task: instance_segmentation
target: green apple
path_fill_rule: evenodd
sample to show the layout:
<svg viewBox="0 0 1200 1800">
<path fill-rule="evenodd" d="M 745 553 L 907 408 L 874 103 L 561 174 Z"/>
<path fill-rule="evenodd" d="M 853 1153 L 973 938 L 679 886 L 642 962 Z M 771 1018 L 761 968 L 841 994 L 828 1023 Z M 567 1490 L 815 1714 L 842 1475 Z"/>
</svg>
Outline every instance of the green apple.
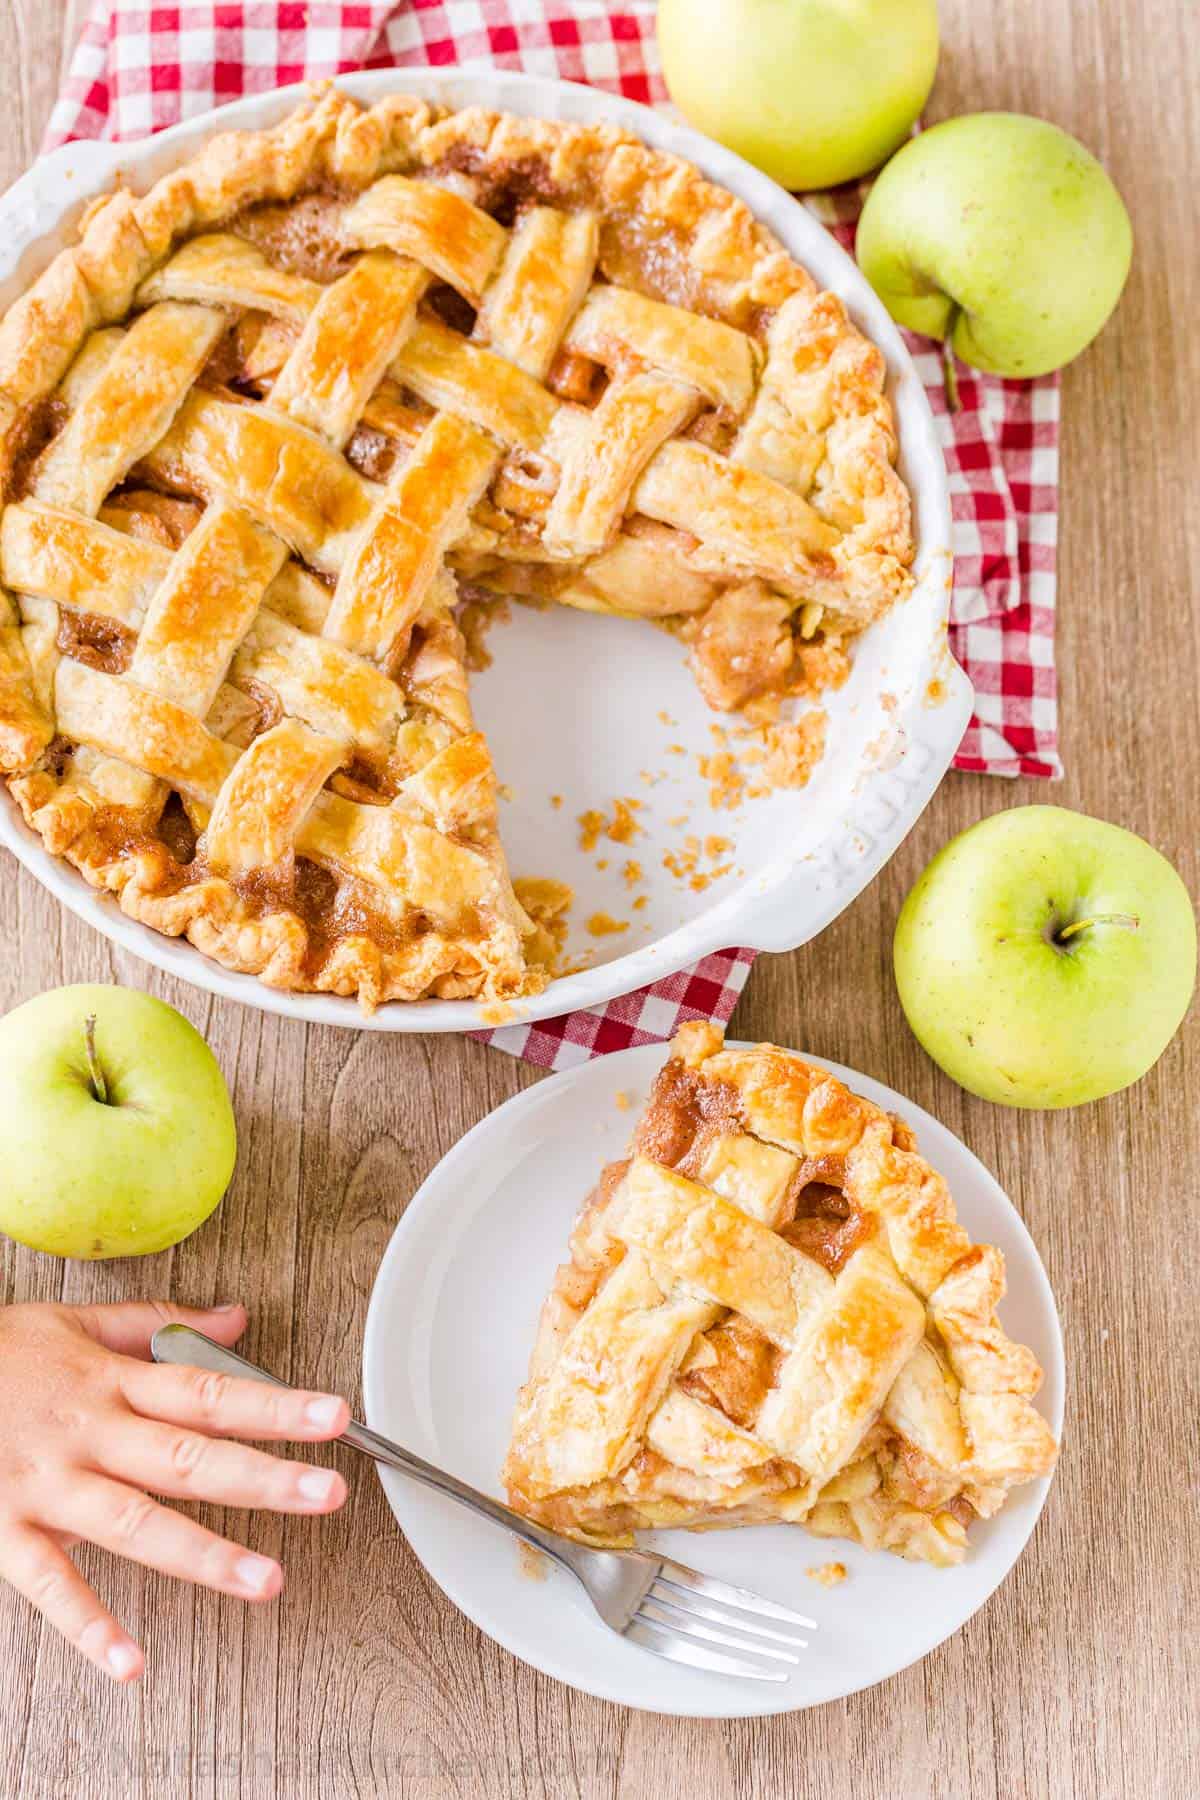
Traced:
<svg viewBox="0 0 1200 1800">
<path fill-rule="evenodd" d="M 657 35 L 669 94 L 691 124 L 745 157 L 789 189 L 824 189 L 877 168 L 905 139 L 932 87 L 938 56 L 937 0 L 660 0 Z"/>
<path fill-rule="evenodd" d="M 905 900 L 894 935 L 894 966 L 901 1001 L 913 1031 L 930 1056 L 959 1084 L 984 1098 L 1021 1107 L 1056 1108 L 1097 1099 L 1139 1080 L 1166 1048 L 1187 1010 L 1196 977 L 1196 926 L 1189 893 L 1171 864 L 1140 837 L 1112 824 L 1054 806 L 1026 806 L 992 816 L 954 838 L 930 863 Z"/>
<path fill-rule="evenodd" d="M 858 226 L 858 264 L 899 323 L 947 344 L 966 364 L 1007 377 L 1030 377 L 1056 370 L 1079 354 L 1101 329 L 1116 305 L 1128 272 L 1132 248 L 1131 224 L 1120 195 L 1100 163 L 1076 140 L 1047 121 L 1000 111 L 955 118 L 923 132 L 900 150 L 873 185 Z"/>
<path fill-rule="evenodd" d="M 0 1185 L 0 1231 L 39 1251 L 87 1259 L 149 1254 L 172 1246 L 196 1229 L 218 1204 L 228 1184 L 236 1157 L 236 1131 L 230 1099 L 218 1064 L 201 1035 L 171 1006 L 140 992 L 107 985 L 76 985 L 46 992 L 0 1018 L 0 1133 L 5 1155 Z"/>
</svg>

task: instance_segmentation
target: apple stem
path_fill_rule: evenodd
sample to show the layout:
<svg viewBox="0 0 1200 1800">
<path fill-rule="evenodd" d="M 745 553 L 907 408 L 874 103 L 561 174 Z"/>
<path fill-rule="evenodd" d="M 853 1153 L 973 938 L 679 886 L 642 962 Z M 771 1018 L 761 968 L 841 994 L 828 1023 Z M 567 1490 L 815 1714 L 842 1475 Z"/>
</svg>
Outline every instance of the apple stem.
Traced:
<svg viewBox="0 0 1200 1800">
<path fill-rule="evenodd" d="M 1076 934 L 1098 924 L 1104 923 L 1111 924 L 1123 929 L 1135 931 L 1139 928 L 1140 922 L 1136 916 L 1125 914 L 1105 914 L 1076 921 L 1060 929 L 1056 934 L 1057 941 L 1061 943 L 1067 941 Z"/>
<path fill-rule="evenodd" d="M 959 316 L 957 307 L 951 315 L 946 335 L 942 343 L 942 353 L 944 386 L 948 408 L 951 415 L 957 414 L 961 409 L 961 402 L 958 385 L 954 352 L 951 340 Z"/>
<path fill-rule="evenodd" d="M 107 1084 L 97 1055 L 95 1041 L 96 1015 L 88 1015 L 85 1021 L 85 1043 L 90 1085 L 94 1098 L 101 1104 L 108 1104 L 108 1093 Z"/>
</svg>

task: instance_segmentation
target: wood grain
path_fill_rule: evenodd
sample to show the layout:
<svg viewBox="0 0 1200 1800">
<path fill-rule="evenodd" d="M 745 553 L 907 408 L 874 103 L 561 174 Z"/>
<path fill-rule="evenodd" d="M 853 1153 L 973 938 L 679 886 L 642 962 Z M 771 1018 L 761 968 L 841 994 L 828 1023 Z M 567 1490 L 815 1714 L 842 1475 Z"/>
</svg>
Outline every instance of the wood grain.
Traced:
<svg viewBox="0 0 1200 1800">
<path fill-rule="evenodd" d="M 87 1571 L 147 1648 L 150 1673 L 138 1691 L 118 1691 L 83 1667 L 9 1594 L 0 1595 L 0 1791 L 7 1795 L 186 1795 L 625 1796 L 1020 1797 L 1185 1799 L 1199 1786 L 1195 1497 L 1200 1257 L 1193 1222 L 1199 1172 L 1200 1035 L 1193 1018 L 1154 1072 L 1131 1092 L 1067 1116 L 1013 1114 L 970 1099 L 934 1070 L 905 1029 L 888 971 L 889 936 L 906 887 L 937 846 L 973 820 L 1020 801 L 1049 799 L 1123 822 L 1162 847 L 1197 892 L 1200 497 L 1195 483 L 1200 301 L 1192 174 L 1200 151 L 1194 12 L 1188 0 L 942 0 L 944 48 L 933 113 L 1002 107 L 1038 112 L 1079 133 L 1107 163 L 1130 204 L 1138 240 L 1132 278 L 1115 322 L 1065 378 L 1060 642 L 1065 782 L 1056 788 L 951 775 L 891 867 L 816 944 L 757 964 L 733 1027 L 828 1054 L 880 1077 L 936 1113 L 993 1167 L 1033 1230 L 1058 1295 L 1069 1350 L 1069 1417 L 1062 1467 L 1035 1538 L 1010 1579 L 958 1637 L 874 1692 L 773 1722 L 719 1724 L 666 1720 L 591 1701 L 538 1676 L 487 1640 L 443 1599 L 399 1537 L 371 1470 L 343 1461 L 353 1500 L 329 1522 L 229 1519 L 247 1543 L 283 1554 L 289 1588 L 283 1604 L 257 1611 L 93 1557 Z M 354 1384 L 369 1286 L 391 1229 L 420 1180 L 469 1125 L 537 1075 L 470 1041 L 344 1035 L 221 1004 L 157 976 L 77 923 L 7 859 L 0 875 L 0 1010 L 67 979 L 118 980 L 163 994 L 208 1034 L 232 1083 L 244 1145 L 234 1188 L 213 1225 L 173 1253 L 139 1264 L 65 1266 L 3 1246 L 0 1298 L 239 1297 L 251 1308 L 248 1354 L 317 1386 Z M 0 122 L 0 182 L 12 180 L 31 160 L 83 11 L 82 0 L 10 0 L 0 14 L 6 104 Z"/>
</svg>

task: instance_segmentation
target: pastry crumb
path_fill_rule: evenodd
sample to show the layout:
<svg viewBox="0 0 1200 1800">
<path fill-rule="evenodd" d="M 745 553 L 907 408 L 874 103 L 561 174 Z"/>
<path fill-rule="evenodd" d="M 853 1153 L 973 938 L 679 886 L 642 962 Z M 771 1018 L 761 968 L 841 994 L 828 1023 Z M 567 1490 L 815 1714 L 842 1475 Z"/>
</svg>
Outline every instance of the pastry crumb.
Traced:
<svg viewBox="0 0 1200 1800">
<path fill-rule="evenodd" d="M 551 806 L 556 810 L 562 809 L 563 801 L 563 796 L 557 793 L 550 796 Z"/>
<path fill-rule="evenodd" d="M 642 865 L 635 860 L 631 859 L 623 864 L 622 875 L 627 886 L 632 887 L 642 883 L 645 879 Z"/>
<path fill-rule="evenodd" d="M 482 1024 L 491 1027 L 501 1026 L 510 1022 L 518 1016 L 516 1008 L 506 1001 L 493 1001 L 479 1006 L 479 1017 Z"/>
<path fill-rule="evenodd" d="M 698 836 L 691 835 L 686 838 L 681 850 L 664 852 L 661 865 L 679 880 L 686 880 L 692 891 L 703 892 L 715 881 L 732 872 L 732 862 L 720 863 L 716 860 L 733 846 L 730 839 L 717 835 L 710 835 L 702 841 Z M 714 865 L 706 870 L 700 867 L 703 858 Z"/>
<path fill-rule="evenodd" d="M 798 789 L 806 785 L 823 754 L 828 721 L 824 710 L 814 708 L 794 721 L 769 720 L 730 732 L 722 727 L 710 727 L 715 747 L 711 752 L 697 754 L 697 767 L 702 777 L 709 782 L 709 801 L 714 810 L 737 810 L 745 800 L 763 798 L 779 788 Z M 751 770 L 758 779 L 749 779 Z"/>
<path fill-rule="evenodd" d="M 565 883 L 549 878 L 524 877 L 514 880 L 513 889 L 518 901 L 533 923 L 534 931 L 526 940 L 525 954 L 528 964 L 543 968 L 552 976 L 561 976 L 567 972 L 559 964 L 568 929 L 568 913 L 574 897 L 573 890 Z"/>
<path fill-rule="evenodd" d="M 824 1587 L 831 1588 L 845 1581 L 848 1576 L 848 1570 L 843 1563 L 836 1561 L 805 1569 L 807 1576 Z"/>
<path fill-rule="evenodd" d="M 595 952 L 589 949 L 584 951 L 575 957 L 560 963 L 554 968 L 553 972 L 555 979 L 564 979 L 591 969 L 594 965 Z"/>
<path fill-rule="evenodd" d="M 642 802 L 636 799 L 619 800 L 615 801 L 614 818 L 607 829 L 607 834 L 612 841 L 621 844 L 628 844 L 642 829 L 633 817 L 633 813 L 642 809 Z"/>
<path fill-rule="evenodd" d="M 699 871 L 690 877 L 689 886 L 693 891 L 698 893 L 706 891 L 713 882 L 722 879 L 732 871 L 732 864 L 728 863 L 706 871 Z"/>
<path fill-rule="evenodd" d="M 813 710 L 794 723 L 783 723 L 767 729 L 762 768 L 768 782 L 774 787 L 799 788 L 806 785 L 823 754 L 828 720 L 824 710 Z"/>
<path fill-rule="evenodd" d="M 591 853 L 605 827 L 605 815 L 594 809 L 587 809 L 578 816 L 577 822 L 580 828 L 579 848 L 585 853 Z"/>
<path fill-rule="evenodd" d="M 897 766 L 903 759 L 905 752 L 905 738 L 902 730 L 894 726 L 886 726 L 867 746 L 863 756 L 863 768 L 884 772 Z"/>
<path fill-rule="evenodd" d="M 709 801 L 714 810 L 735 810 L 741 803 L 744 793 L 745 779 L 729 743 L 729 735 L 724 727 L 710 726 L 710 733 L 715 747 L 710 753 L 698 753 L 697 760 L 698 771 L 709 784 Z"/>
<path fill-rule="evenodd" d="M 519 1572 L 524 1578 L 539 1582 L 545 1581 L 549 1567 L 549 1559 L 544 1553 L 523 1539 L 518 1539 L 517 1544 Z"/>
<path fill-rule="evenodd" d="M 601 937 L 621 934 L 629 929 L 629 922 L 615 919 L 603 912 L 595 912 L 587 921 L 586 929 L 592 936 Z"/>
<path fill-rule="evenodd" d="M 660 710 L 657 715 L 660 722 L 666 726 L 673 726 L 679 722 L 666 710 Z"/>
<path fill-rule="evenodd" d="M 619 844 L 629 844 L 643 829 L 632 815 L 643 808 L 643 802 L 632 797 L 614 799 L 612 818 L 597 809 L 587 809 L 577 817 L 581 832 L 579 847 L 586 853 L 592 851 L 602 835 Z"/>
<path fill-rule="evenodd" d="M 629 1110 L 632 1105 L 632 1097 L 627 1090 L 618 1090 L 614 1097 L 616 1106 L 618 1110 L 624 1112 Z"/>
</svg>

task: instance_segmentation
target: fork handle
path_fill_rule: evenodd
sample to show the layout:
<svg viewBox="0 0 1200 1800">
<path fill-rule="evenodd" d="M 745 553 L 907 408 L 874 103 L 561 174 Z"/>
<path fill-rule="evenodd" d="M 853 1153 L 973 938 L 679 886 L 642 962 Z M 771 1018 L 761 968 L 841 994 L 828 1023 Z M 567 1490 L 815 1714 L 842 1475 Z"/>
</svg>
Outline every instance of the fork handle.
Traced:
<svg viewBox="0 0 1200 1800">
<path fill-rule="evenodd" d="M 576 1574 L 570 1552 L 576 1548 L 571 1541 L 532 1522 L 508 1507 L 353 1419 L 338 1441 L 485 1516 Z M 285 1389 L 290 1385 L 192 1328 L 179 1323 L 162 1326 L 153 1334 L 151 1349 L 155 1362 L 196 1368 L 237 1378 L 248 1378 Z"/>
</svg>

